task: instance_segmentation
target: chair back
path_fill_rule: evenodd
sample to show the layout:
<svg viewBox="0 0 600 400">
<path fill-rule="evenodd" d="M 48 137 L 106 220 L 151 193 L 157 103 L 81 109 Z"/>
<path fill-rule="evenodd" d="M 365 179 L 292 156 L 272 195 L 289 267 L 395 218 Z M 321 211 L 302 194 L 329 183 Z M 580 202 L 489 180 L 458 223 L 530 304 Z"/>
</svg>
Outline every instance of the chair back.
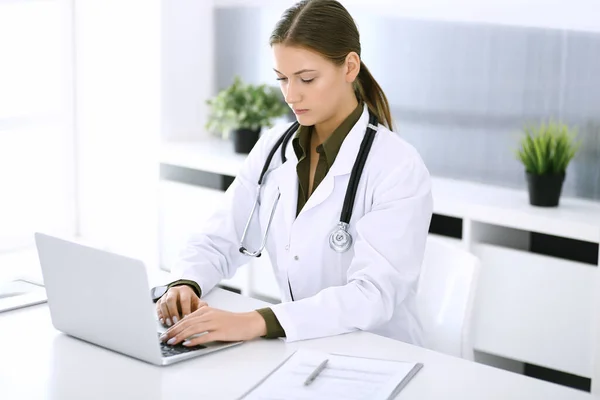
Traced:
<svg viewBox="0 0 600 400">
<path fill-rule="evenodd" d="M 427 240 L 425 254 L 417 292 L 417 306 L 423 327 L 426 348 L 463 358 L 473 360 L 474 356 L 473 352 L 472 327 L 473 310 L 480 267 L 480 261 L 476 256 L 456 244 L 430 234 Z"/>
</svg>

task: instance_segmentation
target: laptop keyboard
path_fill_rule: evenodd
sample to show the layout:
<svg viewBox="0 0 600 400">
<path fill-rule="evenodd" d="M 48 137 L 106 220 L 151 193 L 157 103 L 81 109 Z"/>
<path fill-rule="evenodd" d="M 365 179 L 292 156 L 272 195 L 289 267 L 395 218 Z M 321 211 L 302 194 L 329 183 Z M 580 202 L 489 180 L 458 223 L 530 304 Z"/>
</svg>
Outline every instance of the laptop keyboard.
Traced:
<svg viewBox="0 0 600 400">
<path fill-rule="evenodd" d="M 184 346 L 181 343 L 176 345 L 169 345 L 159 340 L 161 351 L 163 357 L 168 357 L 186 353 L 197 350 L 207 348 L 207 346 L 202 345 L 198 345 L 190 347 Z M 163 334 L 158 333 L 159 338 Z"/>
</svg>

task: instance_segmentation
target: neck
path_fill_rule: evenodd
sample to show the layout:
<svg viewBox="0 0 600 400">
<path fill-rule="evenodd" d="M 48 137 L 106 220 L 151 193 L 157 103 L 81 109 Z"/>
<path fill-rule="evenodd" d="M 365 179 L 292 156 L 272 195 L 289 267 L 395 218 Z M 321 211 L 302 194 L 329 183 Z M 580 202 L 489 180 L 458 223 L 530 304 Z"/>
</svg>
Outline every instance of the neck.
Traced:
<svg viewBox="0 0 600 400">
<path fill-rule="evenodd" d="M 358 105 L 358 102 L 355 96 L 351 96 L 351 97 L 343 106 L 338 109 L 338 112 L 328 119 L 314 125 L 313 132 L 317 135 L 319 143 L 323 143 L 344 120 L 355 110 Z"/>
</svg>

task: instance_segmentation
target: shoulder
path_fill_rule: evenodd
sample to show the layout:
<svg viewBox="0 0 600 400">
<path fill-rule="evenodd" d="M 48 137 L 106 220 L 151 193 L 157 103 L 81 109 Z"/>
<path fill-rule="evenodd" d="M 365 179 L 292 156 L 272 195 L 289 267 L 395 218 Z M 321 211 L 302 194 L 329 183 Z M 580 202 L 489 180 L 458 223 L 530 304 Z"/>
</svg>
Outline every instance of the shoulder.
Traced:
<svg viewBox="0 0 600 400">
<path fill-rule="evenodd" d="M 429 192 L 431 187 L 431 178 L 430 173 L 422 157 L 416 148 L 404 139 L 397 133 L 392 131 L 380 124 L 373 143 L 369 156 L 369 168 L 378 185 L 381 190 L 393 189 L 400 192 Z"/>
<path fill-rule="evenodd" d="M 373 142 L 372 151 L 382 157 L 394 155 L 388 161 L 394 163 L 403 163 L 409 161 L 422 161 L 421 157 L 416 148 L 397 133 L 389 129 L 383 125 L 379 124 L 378 129 Z"/>
<path fill-rule="evenodd" d="M 379 125 L 370 153 L 370 162 L 375 169 L 391 170 L 399 168 L 414 167 L 427 170 L 424 162 L 420 154 L 414 146 L 408 142 L 395 132 L 391 131 L 383 125 Z"/>
</svg>

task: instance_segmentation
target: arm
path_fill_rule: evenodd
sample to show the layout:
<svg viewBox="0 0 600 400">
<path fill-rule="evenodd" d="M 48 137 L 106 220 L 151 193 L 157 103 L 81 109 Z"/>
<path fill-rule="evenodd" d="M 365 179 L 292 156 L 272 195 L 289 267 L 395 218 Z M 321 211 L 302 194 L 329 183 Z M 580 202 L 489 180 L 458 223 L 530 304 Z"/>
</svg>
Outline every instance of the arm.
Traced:
<svg viewBox="0 0 600 400">
<path fill-rule="evenodd" d="M 357 330 L 371 330 L 390 320 L 395 307 L 416 289 L 433 208 L 429 173 L 420 159 L 415 157 L 390 172 L 374 189 L 372 210 L 356 222 L 355 253 L 347 274 L 347 283 L 343 286 L 325 288 L 314 296 L 297 301 L 278 304 L 271 307 L 285 331 L 288 341 L 302 340 L 345 333 Z"/>
<path fill-rule="evenodd" d="M 267 308 L 256 309 L 257 313 L 264 319 L 266 332 L 263 337 L 272 339 L 273 338 L 285 337 L 285 332 L 271 308 L 265 307 Z M 191 287 L 198 298 L 201 298 L 202 294 L 201 290 L 196 282 L 188 280 L 182 279 L 173 282 L 167 285 L 168 288 L 185 285 Z M 190 306 L 191 311 L 195 311 L 197 308 Z M 175 309 L 177 307 L 174 303 L 171 308 Z M 163 314 L 158 310 L 159 317 Z M 182 309 L 185 307 L 182 303 Z"/>
</svg>

